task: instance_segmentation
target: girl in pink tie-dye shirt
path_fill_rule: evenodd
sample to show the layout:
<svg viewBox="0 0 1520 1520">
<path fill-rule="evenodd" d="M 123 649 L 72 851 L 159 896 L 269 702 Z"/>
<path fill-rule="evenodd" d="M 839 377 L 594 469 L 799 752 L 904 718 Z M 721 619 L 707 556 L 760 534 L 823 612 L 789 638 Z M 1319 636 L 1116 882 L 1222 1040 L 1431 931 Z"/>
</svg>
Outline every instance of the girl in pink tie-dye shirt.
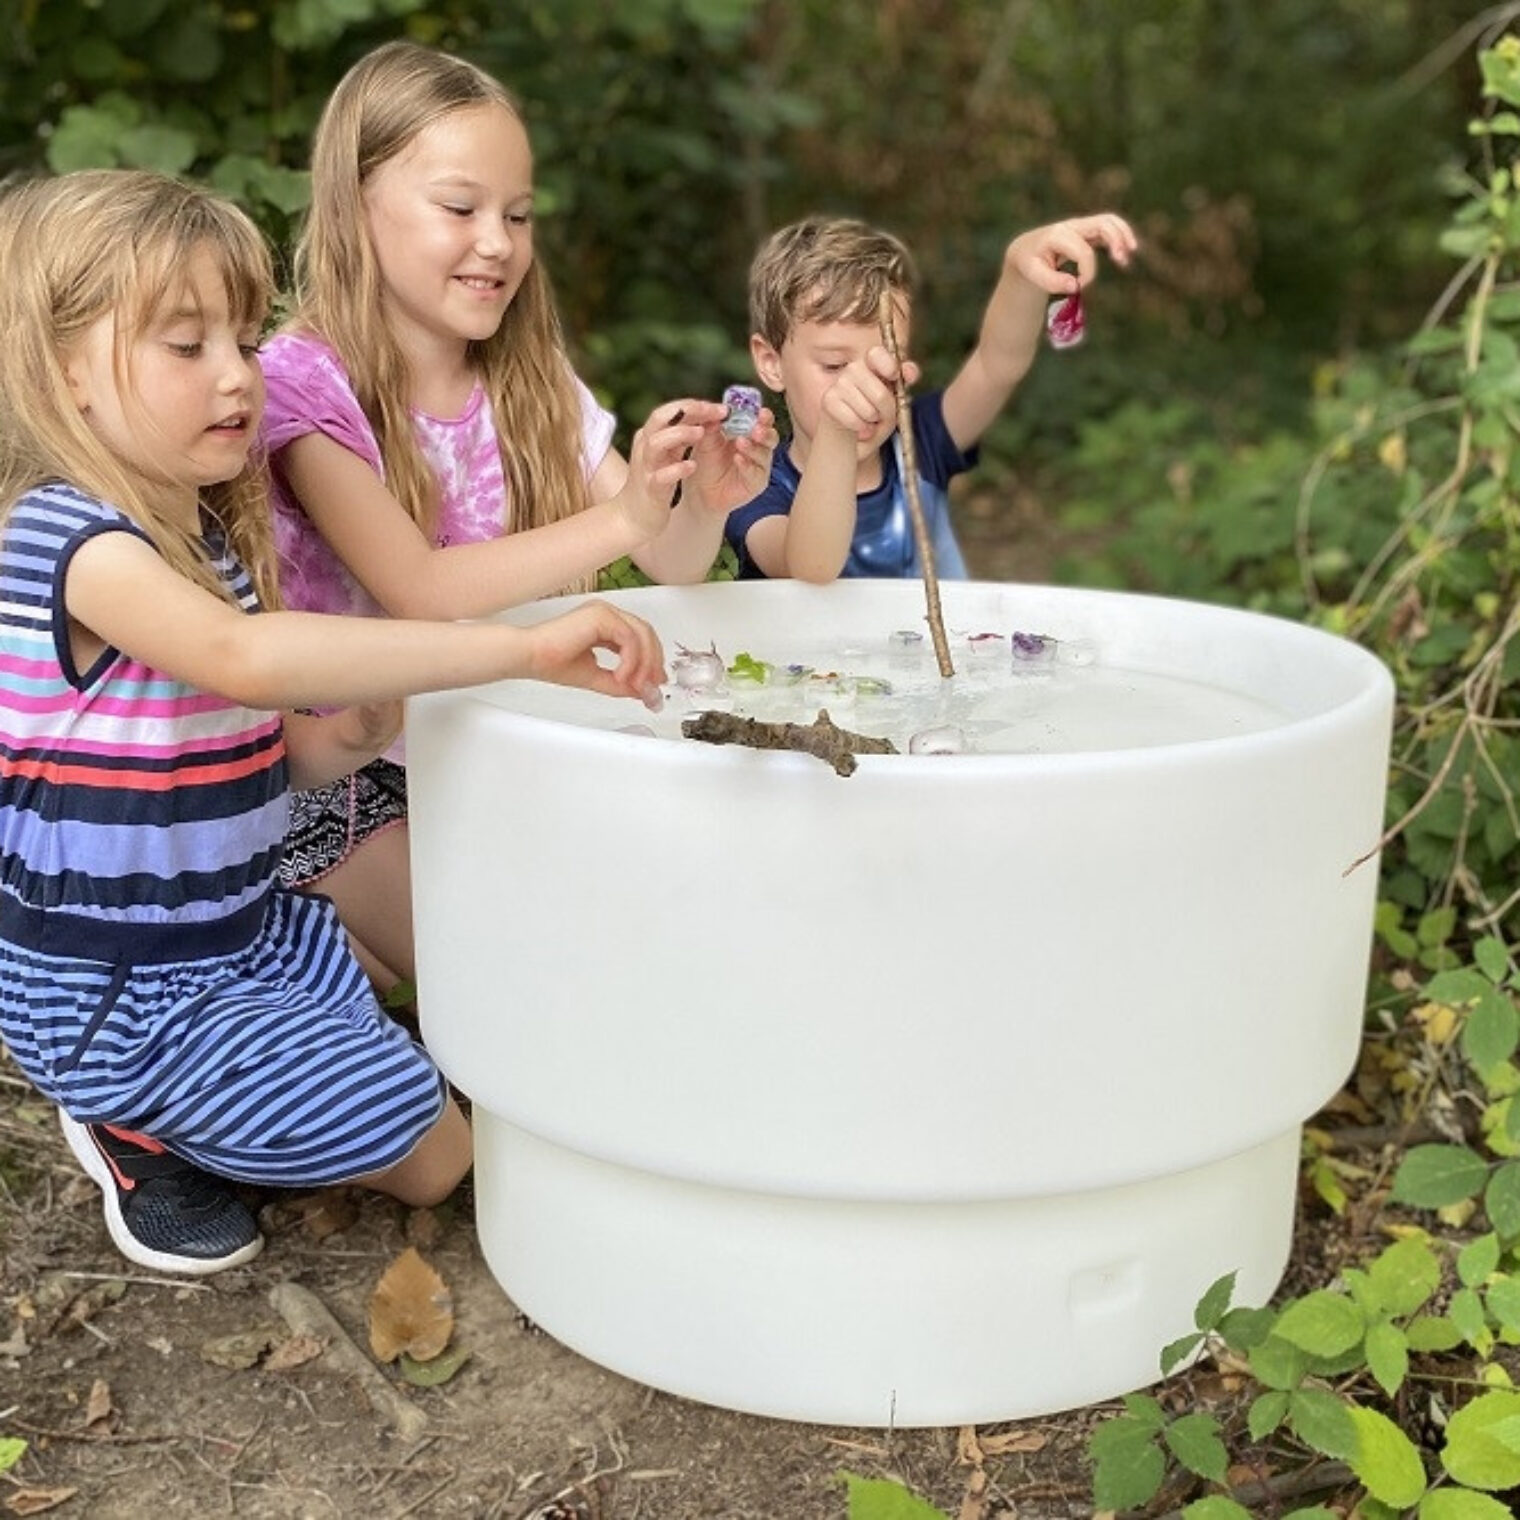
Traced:
<svg viewBox="0 0 1520 1520">
<path fill-rule="evenodd" d="M 724 436 L 722 404 L 691 398 L 659 406 L 635 436 L 626 462 L 611 446 L 613 423 L 572 371 L 545 274 L 533 255 L 533 157 L 517 106 L 499 83 L 462 59 L 399 41 L 370 52 L 341 79 L 316 130 L 312 157 L 312 203 L 296 255 L 296 308 L 290 325 L 263 350 L 269 397 L 264 434 L 273 472 L 281 593 L 290 607 L 405 617 L 477 618 L 549 593 L 590 588 L 598 569 L 627 554 L 656 581 L 699 581 L 716 558 L 727 513 L 763 488 L 777 434 L 768 411 L 749 438 Z M 282 875 L 290 886 L 321 881 L 376 981 L 412 980 L 413 964 L 404 770 L 396 753 L 358 771 L 352 782 L 296 796 Z"/>
</svg>

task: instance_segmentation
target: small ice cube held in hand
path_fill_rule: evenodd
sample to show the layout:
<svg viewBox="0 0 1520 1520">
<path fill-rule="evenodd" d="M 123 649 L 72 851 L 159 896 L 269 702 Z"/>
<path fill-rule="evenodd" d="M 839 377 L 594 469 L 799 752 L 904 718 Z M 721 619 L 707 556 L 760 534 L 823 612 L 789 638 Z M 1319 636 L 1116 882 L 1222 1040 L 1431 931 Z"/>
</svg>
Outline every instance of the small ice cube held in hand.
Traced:
<svg viewBox="0 0 1520 1520">
<path fill-rule="evenodd" d="M 1085 335 L 1085 322 L 1080 291 L 1052 300 L 1047 309 L 1046 320 L 1047 339 L 1054 349 L 1066 349 L 1081 343 Z"/>
<path fill-rule="evenodd" d="M 909 737 L 908 753 L 918 755 L 944 755 L 965 753 L 969 747 L 965 733 L 957 726 L 945 725 L 922 730 Z"/>
<path fill-rule="evenodd" d="M 721 432 L 729 437 L 749 436 L 758 424 L 762 401 L 759 389 L 744 385 L 730 385 L 723 391 L 722 402 L 728 409 L 728 414 L 721 425 Z"/>
</svg>

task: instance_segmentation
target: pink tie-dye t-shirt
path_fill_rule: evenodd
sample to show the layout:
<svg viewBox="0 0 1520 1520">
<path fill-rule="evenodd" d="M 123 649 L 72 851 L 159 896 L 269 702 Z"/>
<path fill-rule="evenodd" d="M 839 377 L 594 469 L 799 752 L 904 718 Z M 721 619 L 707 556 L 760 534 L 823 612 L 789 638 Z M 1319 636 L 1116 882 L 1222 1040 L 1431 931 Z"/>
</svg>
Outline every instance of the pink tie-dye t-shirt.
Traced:
<svg viewBox="0 0 1520 1520">
<path fill-rule="evenodd" d="M 340 359 L 327 343 L 307 335 L 283 334 L 271 338 L 260 351 L 268 395 L 261 437 L 271 459 L 274 530 L 281 592 L 287 606 L 297 610 L 383 616 L 383 610 L 350 574 L 285 485 L 277 452 L 296 438 L 321 431 L 366 461 L 384 478 L 375 436 L 357 401 Z M 502 537 L 508 521 L 508 503 L 491 407 L 483 389 L 477 386 L 461 416 L 444 420 L 413 410 L 411 414 L 419 446 L 441 489 L 434 541 L 439 547 Z M 576 378 L 581 407 L 583 469 L 589 480 L 612 442 L 614 419 Z"/>
</svg>

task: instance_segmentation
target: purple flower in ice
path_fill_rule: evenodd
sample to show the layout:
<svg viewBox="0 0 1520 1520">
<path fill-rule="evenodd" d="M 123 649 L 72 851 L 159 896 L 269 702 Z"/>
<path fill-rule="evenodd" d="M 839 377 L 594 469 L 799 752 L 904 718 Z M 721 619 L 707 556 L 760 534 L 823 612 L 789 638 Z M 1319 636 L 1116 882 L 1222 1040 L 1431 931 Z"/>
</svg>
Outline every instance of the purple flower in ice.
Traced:
<svg viewBox="0 0 1520 1520">
<path fill-rule="evenodd" d="M 722 402 L 728 409 L 728 415 L 721 425 L 721 432 L 730 437 L 748 436 L 758 424 L 762 401 L 761 393 L 755 388 L 744 385 L 730 385 L 724 390 Z"/>
</svg>

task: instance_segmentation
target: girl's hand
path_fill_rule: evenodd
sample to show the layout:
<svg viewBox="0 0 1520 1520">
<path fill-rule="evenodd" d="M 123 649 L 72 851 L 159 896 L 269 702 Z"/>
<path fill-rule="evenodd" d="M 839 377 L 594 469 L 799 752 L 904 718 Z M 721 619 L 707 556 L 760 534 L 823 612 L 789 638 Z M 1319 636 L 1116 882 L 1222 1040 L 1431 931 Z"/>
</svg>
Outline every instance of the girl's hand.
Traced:
<svg viewBox="0 0 1520 1520">
<path fill-rule="evenodd" d="M 733 510 L 751 500 L 763 490 L 769 479 L 773 453 L 780 440 L 773 412 L 763 406 L 750 434 L 730 438 L 720 428 L 727 411 L 721 404 L 701 403 L 702 407 L 716 406 L 717 420 L 706 425 L 693 453 L 694 469 L 685 493 L 699 509 L 724 518 Z"/>
<path fill-rule="evenodd" d="M 530 673 L 533 678 L 610 695 L 637 697 L 654 711 L 664 703 L 659 685 L 667 679 L 661 643 L 650 624 L 603 601 L 591 600 L 569 612 L 526 629 L 530 642 Z M 595 651 L 606 650 L 616 658 L 610 667 L 597 660 Z"/>
<path fill-rule="evenodd" d="M 657 536 L 668 526 L 671 502 L 678 487 L 697 470 L 691 455 L 709 428 L 721 420 L 725 412 L 721 404 L 688 400 L 659 405 L 631 441 L 626 480 L 611 501 L 619 506 L 641 544 Z"/>
<path fill-rule="evenodd" d="M 1005 252 L 1005 267 L 1049 295 L 1068 295 L 1088 285 L 1098 273 L 1094 246 L 1104 247 L 1117 265 L 1126 267 L 1139 244 L 1131 225 L 1114 213 L 1104 213 L 1074 218 L 1030 230 L 1016 237 Z M 1075 273 L 1064 265 L 1075 264 Z"/>
</svg>

